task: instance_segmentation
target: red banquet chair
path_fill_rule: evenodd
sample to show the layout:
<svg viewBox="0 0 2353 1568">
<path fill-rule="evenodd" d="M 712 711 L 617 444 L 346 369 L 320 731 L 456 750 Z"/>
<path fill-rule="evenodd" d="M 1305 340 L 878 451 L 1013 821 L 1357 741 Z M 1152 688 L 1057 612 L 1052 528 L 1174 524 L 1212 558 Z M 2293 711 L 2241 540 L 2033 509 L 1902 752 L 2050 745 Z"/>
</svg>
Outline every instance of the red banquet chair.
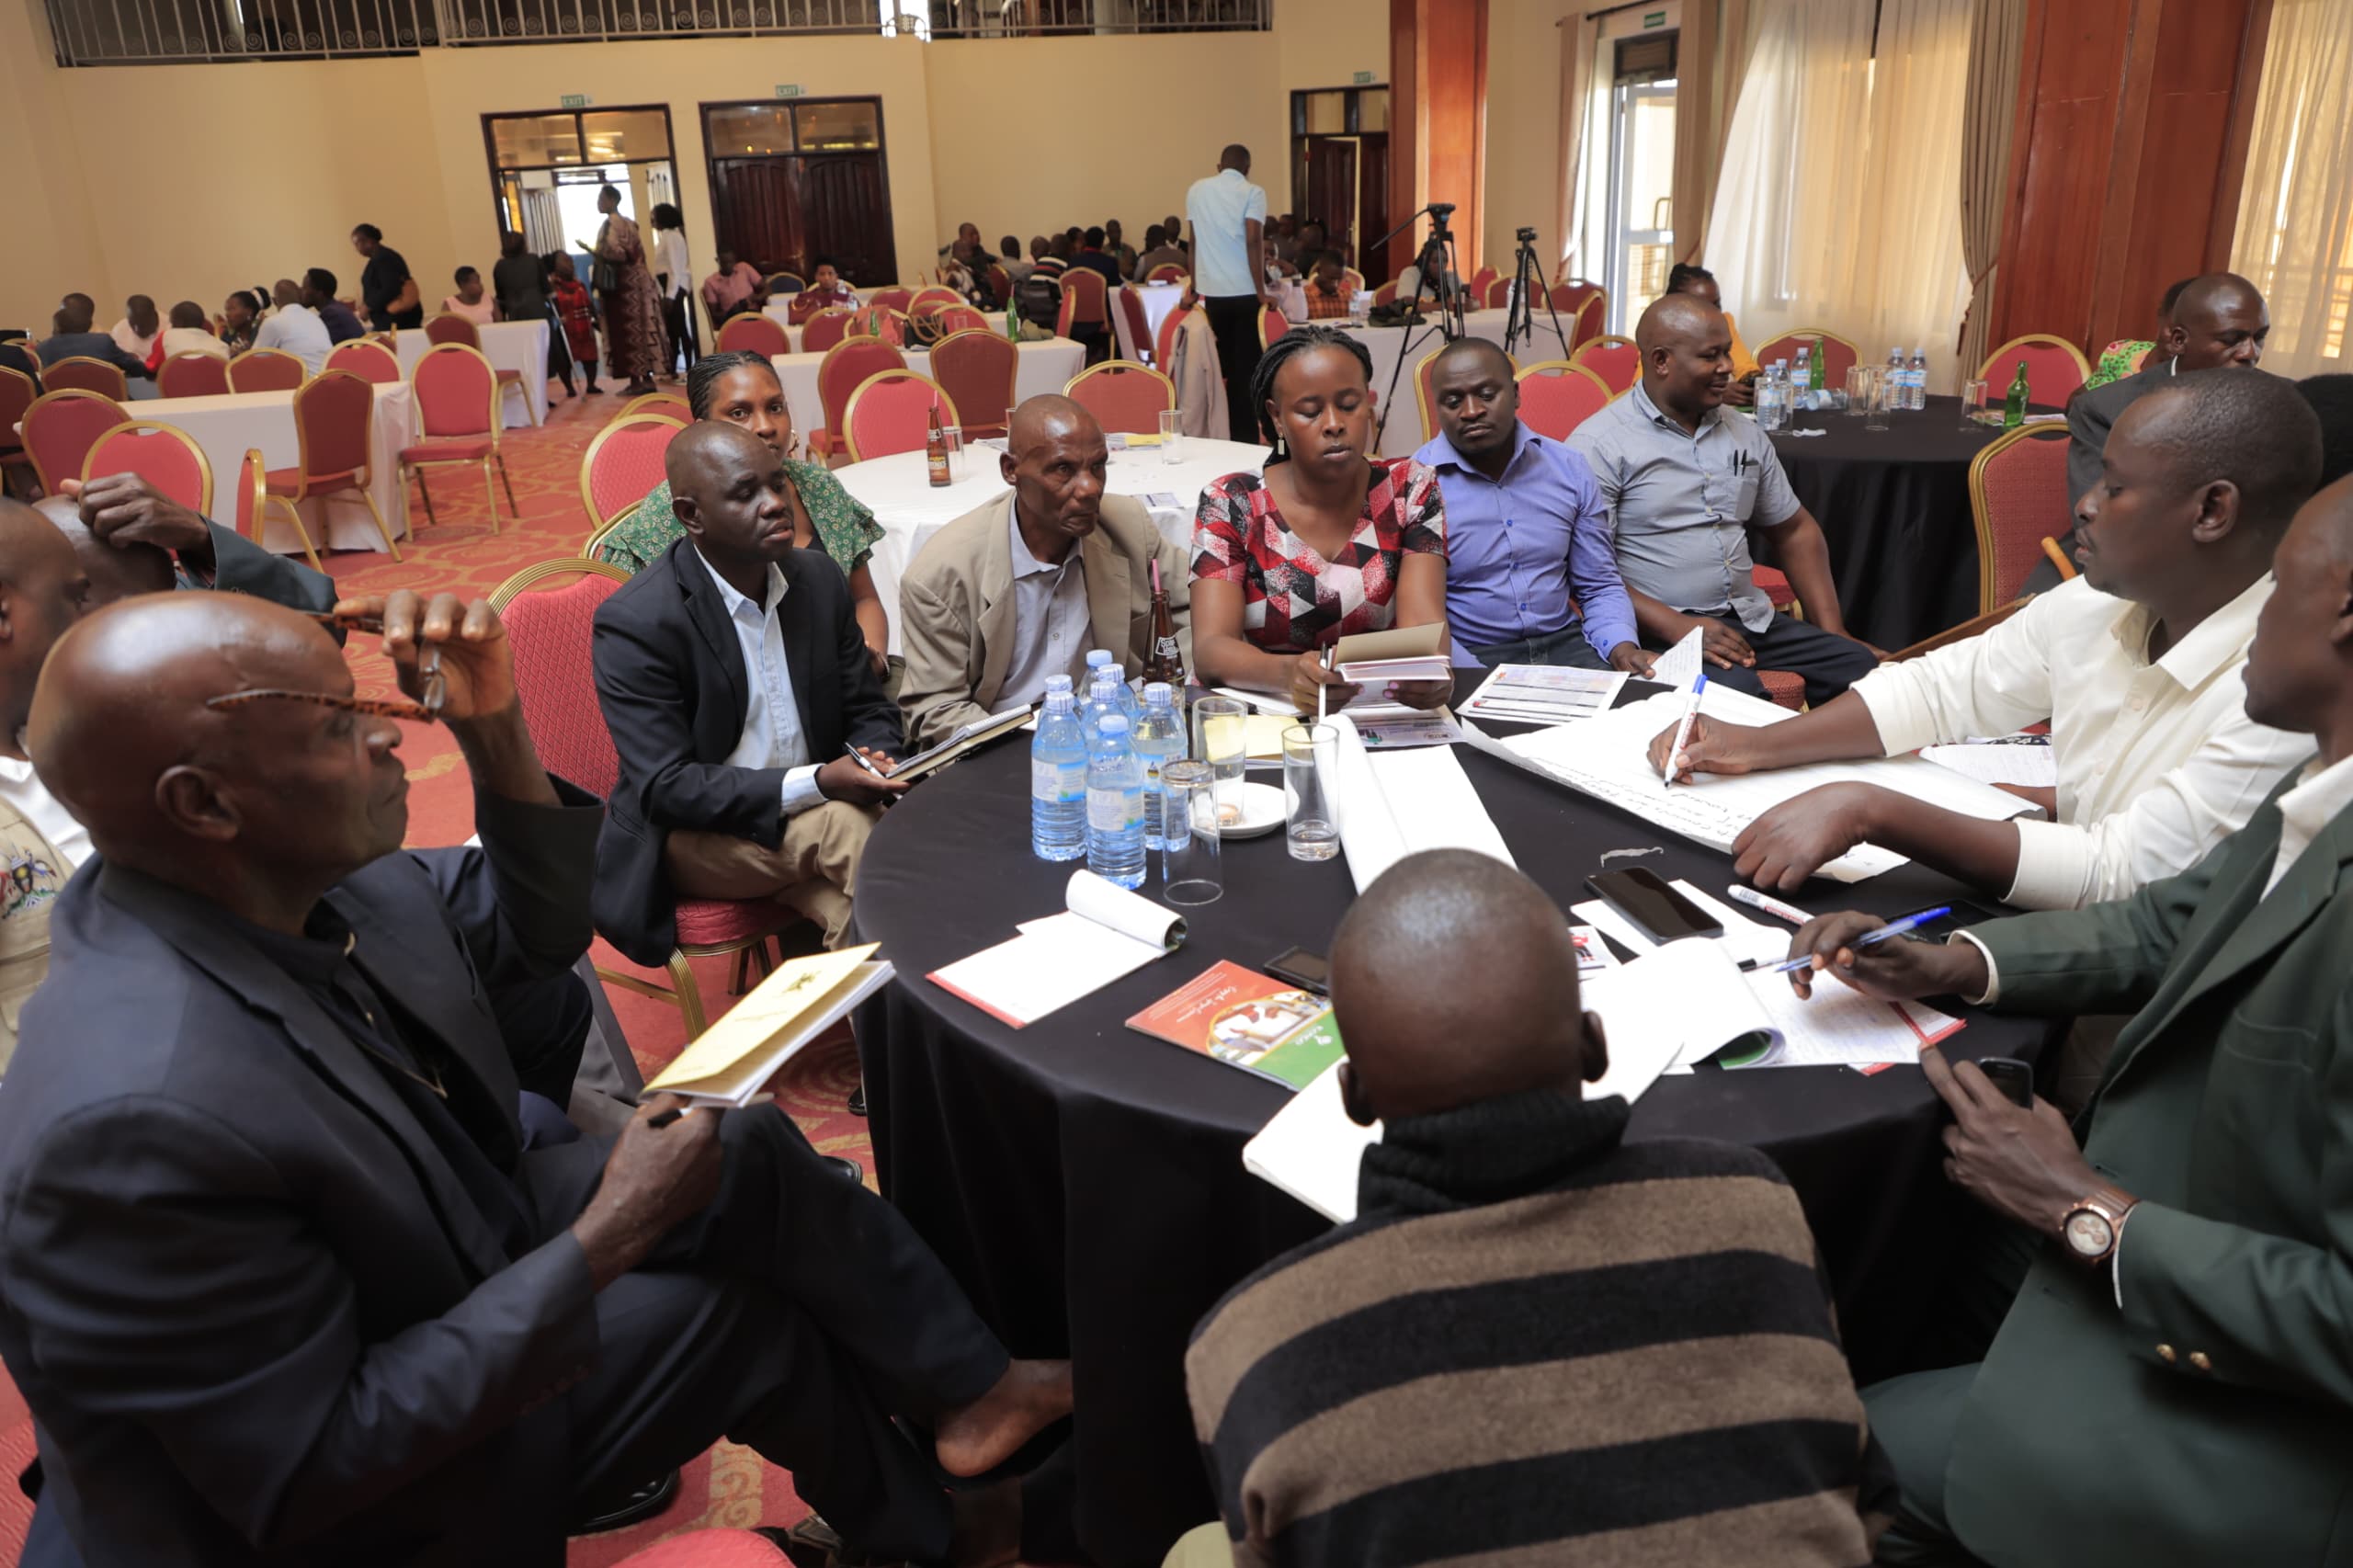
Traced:
<svg viewBox="0 0 2353 1568">
<path fill-rule="evenodd" d="M 1481 305 L 1488 304 L 1491 286 L 1498 278 L 1497 269 L 1491 265 L 1483 265 L 1474 274 L 1466 290 L 1471 300 Z"/>
<path fill-rule="evenodd" d="M 954 401 L 929 377 L 903 369 L 882 370 L 862 381 L 851 393 L 844 415 L 842 443 L 851 463 L 906 451 L 919 451 L 926 447 L 931 415 L 936 408 L 941 426 L 961 425 Z"/>
<path fill-rule="evenodd" d="M 493 590 L 488 599 L 500 615 L 511 650 L 517 688 L 528 731 L 545 767 L 593 793 L 608 797 L 618 783 L 619 761 L 596 697 L 591 652 L 593 620 L 598 607 L 630 578 L 621 569 L 585 558 L 547 562 L 521 571 Z M 771 899 L 743 901 L 680 899 L 676 907 L 678 945 L 667 962 L 670 988 L 598 967 L 600 979 L 679 1007 L 689 1040 L 705 1030 L 706 1015 L 688 958 L 716 955 L 756 955 L 761 973 L 768 971 L 767 938 L 801 919 L 794 910 Z"/>
<path fill-rule="evenodd" d="M 2020 361 L 2026 363 L 2029 400 L 2032 403 L 2051 408 L 2063 408 L 2069 399 L 2089 378 L 2092 367 L 2075 345 L 2051 335 L 2030 334 L 2013 338 L 1989 353 L 1977 372 L 1993 388 L 2007 389 Z"/>
<path fill-rule="evenodd" d="M 1121 285 L 1117 291 L 1118 309 L 1125 327 L 1127 341 L 1140 358 L 1153 353 L 1148 314 L 1140 296 L 1132 286 Z"/>
<path fill-rule="evenodd" d="M 480 349 L 481 344 L 479 330 L 471 319 L 452 313 L 445 312 L 435 315 L 425 324 L 424 330 L 429 343 L 438 346 L 445 344 L 458 344 Z"/>
<path fill-rule="evenodd" d="M 1102 275 L 1092 268 L 1074 267 L 1063 275 L 1062 281 L 1065 295 L 1071 305 L 1071 325 L 1082 328 L 1092 326 L 1108 328 L 1109 322 L 1106 282 Z"/>
<path fill-rule="evenodd" d="M 1146 283 L 1185 283 L 1190 275 L 1183 265 L 1164 263 L 1157 266 L 1148 271 L 1144 279 Z"/>
<path fill-rule="evenodd" d="M 85 483 L 101 476 L 126 472 L 138 475 L 168 499 L 197 513 L 210 515 L 214 484 L 208 460 L 194 438 L 174 426 L 132 420 L 104 432 L 89 449 L 77 478 Z"/>
<path fill-rule="evenodd" d="M 929 317 L 937 324 L 937 330 L 943 335 L 972 330 L 990 331 L 989 320 L 978 310 L 971 305 L 960 304 L 932 311 Z"/>
<path fill-rule="evenodd" d="M 867 306 L 880 306 L 904 313 L 908 313 L 915 291 L 904 287 L 894 287 L 875 291 L 863 301 Z"/>
<path fill-rule="evenodd" d="M 1968 483 L 1978 543 L 1981 615 L 2018 598 L 2032 569 L 2044 558 L 2043 540 L 2063 538 L 2072 522 L 2073 504 L 2065 468 L 2071 437 L 2064 424 L 2016 426 L 1980 450 L 1971 461 Z"/>
<path fill-rule="evenodd" d="M 327 357 L 326 369 L 348 371 L 373 384 L 396 384 L 403 379 L 396 355 L 383 345 L 365 338 L 350 340 L 336 346 Z"/>
<path fill-rule="evenodd" d="M 1181 305 L 1171 310 L 1164 316 L 1154 343 L 1154 364 L 1166 372 L 1172 368 L 1177 338 L 1183 328 L 1183 323 L 1189 308 Z"/>
<path fill-rule="evenodd" d="M 248 449 L 239 464 L 235 478 L 233 528 L 240 537 L 258 543 L 261 520 L 266 501 L 266 462 L 259 449 Z"/>
<path fill-rule="evenodd" d="M 497 533 L 496 494 L 489 484 L 494 462 L 506 487 L 510 513 L 520 517 L 500 449 L 499 387 L 495 372 L 479 350 L 457 343 L 430 347 L 411 369 L 410 380 L 423 439 L 399 453 L 403 512 L 407 517 L 407 489 L 412 474 L 425 501 L 428 522 L 438 524 L 423 472 L 429 467 L 465 464 L 479 466 L 483 476 L 492 532 Z"/>
<path fill-rule="evenodd" d="M 303 500 L 355 491 L 365 504 L 388 552 L 396 562 L 403 556 L 367 485 L 374 469 L 372 422 L 375 394 L 373 385 L 347 371 L 326 370 L 306 382 L 293 396 L 293 412 L 301 450 L 297 466 L 265 473 L 266 504 L 276 503 L 298 532 L 315 568 L 316 552 L 298 512 Z"/>
<path fill-rule="evenodd" d="M 174 355 L 165 360 L 157 372 L 158 397 L 165 399 L 210 395 L 227 395 L 232 390 L 228 375 L 228 360 L 219 356 L 192 352 Z"/>
<path fill-rule="evenodd" d="M 721 325 L 716 341 L 717 352 L 754 352 L 765 357 L 779 356 L 791 352 L 789 336 L 783 325 L 763 313 L 746 311 L 731 317 Z"/>
<path fill-rule="evenodd" d="M 1632 339 L 1607 335 L 1582 345 L 1569 357 L 1572 364 L 1590 370 L 1607 385 L 1614 397 L 1629 391 L 1641 380 L 1641 353 Z"/>
<path fill-rule="evenodd" d="M 1847 370 L 1859 362 L 1859 352 L 1855 343 L 1816 328 L 1803 328 L 1780 335 L 1756 351 L 1759 366 L 1768 366 L 1777 358 L 1788 360 L 1794 373 L 1797 349 L 1802 346 L 1812 347 L 1823 356 L 1825 386 L 1843 387 Z"/>
<path fill-rule="evenodd" d="M 580 481 L 582 500 L 594 526 L 603 526 L 625 508 L 642 500 L 665 478 L 664 460 L 668 445 L 684 426 L 675 420 L 659 415 L 641 415 L 617 419 L 595 437 L 583 458 Z"/>
<path fill-rule="evenodd" d="M 1270 304 L 1262 304 L 1258 324 L 1262 350 L 1290 331 L 1292 324 L 1278 308 Z"/>
<path fill-rule="evenodd" d="M 1176 407 L 1176 390 L 1169 378 L 1155 369 L 1124 361 L 1106 361 L 1074 377 L 1062 391 L 1090 412 L 1104 430 L 1137 435 L 1157 435 L 1161 412 Z"/>
<path fill-rule="evenodd" d="M 829 351 L 847 336 L 853 312 L 845 308 L 832 307 L 813 312 L 801 328 L 800 352 L 810 353 Z"/>
<path fill-rule="evenodd" d="M 1590 369 L 1563 360 L 1552 360 L 1530 365 L 1518 374 L 1518 418 L 1531 428 L 1554 440 L 1564 441 L 1586 419 L 1608 404 L 1614 395 L 1608 384 Z"/>
<path fill-rule="evenodd" d="M 849 397 L 865 380 L 881 371 L 905 368 L 905 359 L 899 348 L 880 339 L 863 336 L 844 340 L 827 351 L 818 369 L 818 392 L 825 423 L 820 429 L 805 433 L 804 441 L 811 457 L 822 460 L 844 449 L 842 437 Z"/>
<path fill-rule="evenodd" d="M 70 388 L 44 393 L 28 404 L 21 420 L 22 442 L 43 494 L 58 494 L 61 482 L 79 475 L 90 451 L 100 437 L 130 418 L 128 411 L 116 401 L 82 389 Z"/>
<path fill-rule="evenodd" d="M 962 430 L 967 440 L 1006 434 L 1011 407 L 1016 403 L 1019 352 L 1011 341 L 993 331 L 983 329 L 954 332 L 932 347 L 928 370 L 962 414 Z"/>
<path fill-rule="evenodd" d="M 309 377 L 305 362 L 294 356 L 276 349 L 253 349 L 230 360 L 227 374 L 233 391 L 237 393 L 298 390 Z"/>
<path fill-rule="evenodd" d="M 926 313 L 930 311 L 964 303 L 963 298 L 952 288 L 940 284 L 932 284 L 914 291 L 907 304 L 901 308 L 910 316 Z"/>
<path fill-rule="evenodd" d="M 74 389 L 88 391 L 119 402 L 129 401 L 128 381 L 119 366 L 88 357 L 74 356 L 63 358 L 42 368 L 43 387 L 51 391 Z"/>
<path fill-rule="evenodd" d="M 9 367 L 0 367 L 0 494 L 6 494 L 6 479 L 20 470 L 29 472 L 32 465 L 21 444 L 17 427 L 34 401 L 41 394 L 30 376 Z"/>
</svg>

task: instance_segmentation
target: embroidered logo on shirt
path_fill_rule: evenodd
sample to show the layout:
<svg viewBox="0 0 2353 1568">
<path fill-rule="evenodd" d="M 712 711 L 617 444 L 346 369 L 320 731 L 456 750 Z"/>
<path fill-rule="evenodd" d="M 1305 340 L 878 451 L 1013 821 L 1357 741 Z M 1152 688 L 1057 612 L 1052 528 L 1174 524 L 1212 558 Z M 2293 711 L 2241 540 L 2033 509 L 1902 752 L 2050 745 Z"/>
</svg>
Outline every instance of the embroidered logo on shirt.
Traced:
<svg viewBox="0 0 2353 1568">
<path fill-rule="evenodd" d="M 6 920 L 54 899 L 62 889 L 62 879 L 49 863 L 36 855 L 10 854 L 6 861 L 6 880 L 5 889 L 0 889 L 0 920 Z"/>
</svg>

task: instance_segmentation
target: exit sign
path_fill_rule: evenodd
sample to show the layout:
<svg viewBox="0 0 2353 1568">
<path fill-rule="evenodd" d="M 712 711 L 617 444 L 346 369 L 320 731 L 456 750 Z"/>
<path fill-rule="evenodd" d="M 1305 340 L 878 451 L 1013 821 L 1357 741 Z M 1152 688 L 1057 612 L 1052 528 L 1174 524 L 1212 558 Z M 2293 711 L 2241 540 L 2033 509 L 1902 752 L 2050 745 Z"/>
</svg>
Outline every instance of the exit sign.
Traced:
<svg viewBox="0 0 2353 1568">
<path fill-rule="evenodd" d="M 1361 70 L 1354 73 L 1353 79 L 1354 85 L 1362 85 L 1372 84 L 1374 78 L 1373 72 L 1367 70 Z"/>
<path fill-rule="evenodd" d="M 780 84 L 776 86 L 775 95 L 778 98 L 784 99 L 797 98 L 803 96 L 804 89 L 801 85 L 788 85 Z"/>
<path fill-rule="evenodd" d="M 572 110 L 584 109 L 591 106 L 591 96 L 585 94 L 565 94 L 561 96 L 560 106 L 563 109 Z"/>
<path fill-rule="evenodd" d="M 1666 17 L 1666 14 L 1664 10 L 1643 14 L 1642 27 L 1646 29 L 1664 27 Z"/>
</svg>

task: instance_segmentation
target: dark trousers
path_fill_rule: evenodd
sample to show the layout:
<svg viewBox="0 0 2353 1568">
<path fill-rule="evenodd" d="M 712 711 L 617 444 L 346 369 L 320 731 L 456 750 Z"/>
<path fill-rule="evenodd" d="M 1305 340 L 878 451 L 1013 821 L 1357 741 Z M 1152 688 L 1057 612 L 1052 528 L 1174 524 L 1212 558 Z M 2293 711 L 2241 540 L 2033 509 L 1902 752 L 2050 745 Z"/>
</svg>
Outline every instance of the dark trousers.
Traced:
<svg viewBox="0 0 2353 1568">
<path fill-rule="evenodd" d="M 1945 1516 L 1945 1478 L 1955 1428 L 1979 1366 L 1971 1364 L 1895 1378 L 1864 1390 L 1862 1395 L 1870 1429 L 1896 1471 L 1900 1494 L 1895 1519 L 1878 1542 L 1873 1561 L 1889 1568 L 1984 1568 L 1959 1541 Z"/>
<path fill-rule="evenodd" d="M 1706 665 L 1708 680 L 1761 698 L 1767 695 L 1756 672 L 1764 668 L 1785 671 L 1803 677 L 1807 702 L 1813 707 L 1828 702 L 1878 665 L 1877 656 L 1860 643 L 1778 611 L 1764 631 L 1750 631 L 1731 615 L 1716 617 L 1745 640 L 1756 656 L 1756 667 Z M 1668 644 L 1645 636 L 1644 647 L 1661 651 Z"/>
<path fill-rule="evenodd" d="M 1560 631 L 1532 638 L 1489 644 L 1470 645 L 1468 651 L 1488 668 L 1508 664 L 1576 667 L 1606 671 L 1614 667 L 1588 642 L 1582 621 L 1575 621 Z"/>
<path fill-rule="evenodd" d="M 663 312 L 665 338 L 665 369 L 691 369 L 699 356 L 693 313 L 689 295 L 674 293 L 664 301 Z"/>
<path fill-rule="evenodd" d="M 596 1504 L 691 1459 L 723 1434 L 792 1472 L 798 1494 L 858 1548 L 885 1559 L 935 1560 L 946 1554 L 951 1507 L 929 1461 L 892 1421 L 896 1415 L 925 1423 L 986 1392 L 1009 1361 L 951 1276 L 895 1209 L 824 1164 L 781 1109 L 765 1105 L 726 1113 L 721 1131 L 725 1164 L 719 1195 L 701 1215 L 676 1229 L 644 1264 L 597 1294 L 600 1358 L 592 1376 L 571 1391 L 577 1498 Z M 525 1159 L 524 1177 L 550 1234 L 571 1222 L 593 1193 L 608 1144 L 592 1140 Z"/>
<path fill-rule="evenodd" d="M 1262 353 L 1259 338 L 1260 299 L 1255 296 L 1203 298 L 1202 302 L 1216 342 L 1228 405 L 1232 440 L 1261 445 L 1258 411 L 1252 403 L 1248 390 Z"/>
</svg>

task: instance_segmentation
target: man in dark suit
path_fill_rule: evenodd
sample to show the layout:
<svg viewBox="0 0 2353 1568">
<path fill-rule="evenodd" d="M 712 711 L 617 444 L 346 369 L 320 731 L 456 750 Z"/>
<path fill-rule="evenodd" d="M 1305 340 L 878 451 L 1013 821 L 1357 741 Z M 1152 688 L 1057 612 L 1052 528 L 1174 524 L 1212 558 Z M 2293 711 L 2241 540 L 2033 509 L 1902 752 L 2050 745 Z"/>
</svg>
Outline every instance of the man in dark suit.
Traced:
<svg viewBox="0 0 2353 1568">
<path fill-rule="evenodd" d="M 2122 901 L 1978 925 L 1946 945 L 1901 940 L 1852 949 L 1871 916 L 1829 915 L 1801 930 L 1792 947 L 1869 994 L 1895 999 L 1949 994 L 2025 1013 L 2138 1013 L 2120 1037 L 2096 1095 L 2073 1129 L 2047 1101 L 2014 1107 L 1976 1067 L 1923 1051 L 1924 1067 L 1957 1119 L 1945 1136 L 1949 1177 L 2039 1243 L 2032 1267 L 1983 1362 L 1900 1378 L 1865 1392 L 1870 1424 L 1898 1468 L 1904 1507 L 1879 1549 L 1881 1563 L 2070 1564 L 2070 1568 L 2139 1568 L 2156 1563 L 2335 1564 L 2346 1560 L 2345 1499 L 2353 1489 L 2353 1000 L 2345 977 L 2353 942 L 2353 480 L 2343 480 L 2306 502 L 2277 551 L 2276 578 L 2245 670 L 2245 707 L 2257 722 L 2316 735 L 2318 759 L 2288 777 L 2249 823 L 2195 867 Z"/>
<path fill-rule="evenodd" d="M 597 852 L 596 926 L 631 960 L 659 967 L 676 948 L 675 902 L 679 896 L 782 900 L 822 925 L 828 946 L 839 946 L 848 927 L 858 860 L 881 805 L 908 787 L 881 777 L 903 733 L 897 710 L 874 676 L 844 575 L 823 552 L 792 547 L 792 492 L 779 457 L 745 429 L 710 421 L 683 429 L 665 457 L 675 513 L 686 535 L 603 604 L 595 617 L 594 662 L 598 698 L 620 759 L 620 777 Z"/>
<path fill-rule="evenodd" d="M 65 296 L 52 321 L 53 334 L 38 347 L 43 367 L 52 367 L 66 358 L 90 358 L 114 366 L 122 371 L 127 381 L 153 378 L 154 373 L 146 363 L 123 350 L 109 335 L 95 330 L 95 303 L 87 294 L 73 293 Z"/>
<path fill-rule="evenodd" d="M 938 1463 L 954 1474 L 990 1468 L 1067 1407 L 1067 1367 L 1011 1362 L 895 1210 L 831 1173 L 776 1107 L 632 1120 L 618 1141 L 528 1146 L 491 991 L 562 971 L 588 944 L 587 869 L 597 803 L 542 771 L 522 720 L 503 628 L 484 602 L 370 600 L 404 691 L 417 692 L 420 646 L 438 646 L 449 722 L 474 779 L 480 849 L 404 851 L 405 780 L 384 706 L 359 703 L 339 653 L 314 622 L 239 595 L 172 594 L 129 600 L 84 619 L 51 653 L 27 732 L 34 763 L 98 848 L 57 902 L 52 963 L 0 1101 L 0 1350 L 36 1417 L 43 1474 L 26 1564 L 561 1564 L 572 1509 L 691 1456 L 724 1430 L 795 1471 L 800 1493 L 874 1552 L 961 1562 L 1010 1561 L 1017 1498 L 1010 1483 L 952 1503 L 889 1413 L 934 1422 Z"/>
<path fill-rule="evenodd" d="M 61 494 L 75 502 L 88 539 L 123 559 L 109 570 L 86 556 L 96 594 L 88 608 L 97 608 L 123 595 L 107 590 L 150 581 L 160 553 L 168 587 L 172 577 L 188 585 L 249 595 L 305 611 L 331 610 L 338 597 L 333 579 L 292 558 L 279 556 L 165 497 L 140 475 L 125 472 L 62 482 Z"/>
</svg>

